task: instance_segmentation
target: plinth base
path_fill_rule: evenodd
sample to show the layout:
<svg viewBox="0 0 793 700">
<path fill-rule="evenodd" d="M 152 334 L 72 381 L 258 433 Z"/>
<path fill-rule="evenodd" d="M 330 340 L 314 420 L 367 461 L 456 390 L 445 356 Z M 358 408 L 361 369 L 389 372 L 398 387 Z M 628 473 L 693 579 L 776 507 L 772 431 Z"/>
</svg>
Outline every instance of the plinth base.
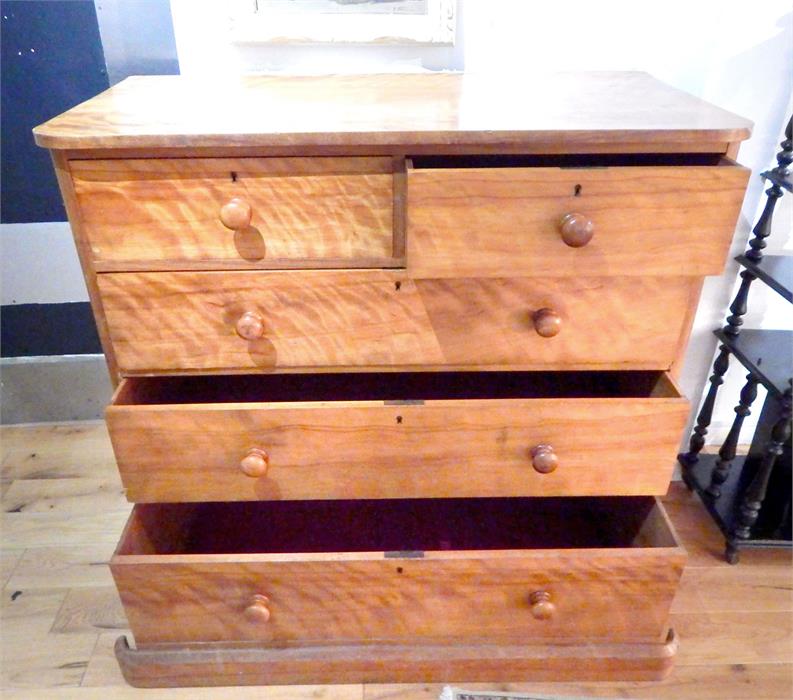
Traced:
<svg viewBox="0 0 793 700">
<path fill-rule="evenodd" d="M 161 687 L 354 683 L 422 682 L 595 681 L 622 681 L 661 680 L 671 671 L 677 650 L 677 639 L 671 629 L 665 642 L 653 643 L 604 643 L 511 645 L 491 644 L 442 645 L 432 644 L 392 645 L 374 644 L 277 648 L 223 643 L 208 643 L 180 646 L 166 645 L 132 649 L 123 635 L 115 643 L 115 652 L 125 679 L 135 687 Z"/>
</svg>

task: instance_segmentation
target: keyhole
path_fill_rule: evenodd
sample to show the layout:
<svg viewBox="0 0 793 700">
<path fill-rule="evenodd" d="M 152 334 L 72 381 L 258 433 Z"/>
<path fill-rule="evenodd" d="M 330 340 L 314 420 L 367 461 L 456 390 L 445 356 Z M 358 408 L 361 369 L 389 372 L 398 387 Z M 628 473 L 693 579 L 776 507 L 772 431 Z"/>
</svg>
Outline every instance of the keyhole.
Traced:
<svg viewBox="0 0 793 700">
<path fill-rule="evenodd" d="M 398 424 L 402 424 L 403 418 L 401 415 L 396 417 L 396 423 Z"/>
<path fill-rule="evenodd" d="M 395 290 L 398 291 L 401 289 L 401 281 L 396 281 L 395 284 Z"/>
<path fill-rule="evenodd" d="M 230 174 L 232 182 L 237 182 L 237 177 L 238 179 L 237 172 L 233 171 L 232 170 Z"/>
<path fill-rule="evenodd" d="M 574 188 L 574 196 L 580 196 L 582 190 L 582 186 L 580 184 L 576 184 Z"/>
</svg>

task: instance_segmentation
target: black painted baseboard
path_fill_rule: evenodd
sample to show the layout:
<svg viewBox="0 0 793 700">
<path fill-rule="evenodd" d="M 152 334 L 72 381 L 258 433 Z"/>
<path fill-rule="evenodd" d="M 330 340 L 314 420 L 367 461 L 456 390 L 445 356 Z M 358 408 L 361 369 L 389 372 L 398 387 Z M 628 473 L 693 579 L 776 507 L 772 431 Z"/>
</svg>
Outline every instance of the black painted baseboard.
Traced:
<svg viewBox="0 0 793 700">
<path fill-rule="evenodd" d="M 97 354 L 102 352 L 89 302 L 75 302 L 73 303 L 4 305 L 0 309 L 0 357 L 18 357 L 64 355 Z"/>
</svg>

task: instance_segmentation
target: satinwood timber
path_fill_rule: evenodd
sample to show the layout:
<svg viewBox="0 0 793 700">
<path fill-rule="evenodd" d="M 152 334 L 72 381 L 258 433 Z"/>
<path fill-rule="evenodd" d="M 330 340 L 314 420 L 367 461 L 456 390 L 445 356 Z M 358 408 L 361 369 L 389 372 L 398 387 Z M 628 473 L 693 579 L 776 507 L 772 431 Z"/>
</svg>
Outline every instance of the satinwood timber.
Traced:
<svg viewBox="0 0 793 700">
<path fill-rule="evenodd" d="M 676 384 L 704 277 L 722 271 L 749 173 L 734 161 L 751 123 L 640 73 L 598 72 L 521 77 L 444 74 L 300 77 L 247 76 L 220 82 L 175 76 L 131 78 L 36 128 L 35 139 L 53 158 L 116 392 L 106 416 L 128 498 L 137 504 L 110 565 L 138 648 L 120 640 L 115 652 L 128 682 L 143 686 L 385 681 L 657 679 L 669 672 L 678 645 L 667 618 L 685 557 L 655 496 L 667 485 L 688 405 Z"/>
</svg>

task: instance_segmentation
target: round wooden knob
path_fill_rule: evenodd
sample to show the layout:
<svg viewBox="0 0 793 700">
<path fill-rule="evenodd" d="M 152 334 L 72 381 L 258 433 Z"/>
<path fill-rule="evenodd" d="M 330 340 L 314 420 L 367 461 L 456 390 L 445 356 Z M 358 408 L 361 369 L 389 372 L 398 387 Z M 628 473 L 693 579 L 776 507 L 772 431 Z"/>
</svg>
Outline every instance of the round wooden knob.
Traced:
<svg viewBox="0 0 793 700">
<path fill-rule="evenodd" d="M 235 197 L 220 208 L 220 219 L 223 225 L 232 230 L 240 230 L 248 228 L 251 224 L 252 216 L 252 210 L 250 205 L 241 199 Z"/>
<path fill-rule="evenodd" d="M 534 618 L 540 620 L 546 620 L 553 617 L 556 609 L 551 599 L 550 593 L 543 591 L 536 591 L 530 594 L 529 600 L 531 608 L 531 613 Z"/>
<path fill-rule="evenodd" d="M 532 465 L 537 472 L 545 474 L 553 472 L 558 467 L 558 458 L 555 453 L 552 446 L 548 444 L 540 444 L 531 449 L 530 453 L 532 458 Z"/>
<path fill-rule="evenodd" d="M 253 623 L 266 623 L 270 618 L 270 611 L 268 607 L 269 600 L 265 595 L 254 594 L 249 604 L 245 609 L 244 614 L 247 620 Z"/>
<path fill-rule="evenodd" d="M 588 244 L 592 238 L 595 231 L 594 222 L 583 214 L 577 213 L 568 213 L 559 221 L 559 228 L 563 242 L 570 247 L 582 247 Z"/>
<path fill-rule="evenodd" d="M 265 328 L 263 319 L 258 313 L 251 311 L 246 311 L 238 320 L 235 326 L 237 334 L 242 338 L 249 340 L 256 340 L 262 338 Z"/>
<path fill-rule="evenodd" d="M 269 455 L 264 451 L 257 448 L 251 448 L 240 463 L 240 469 L 246 475 L 253 478 L 259 478 L 265 475 L 269 466 Z"/>
<path fill-rule="evenodd" d="M 558 334 L 561 329 L 562 320 L 560 314 L 549 308 L 543 308 L 536 311 L 533 315 L 533 322 L 535 330 L 540 336 L 547 337 L 552 337 Z"/>
</svg>

